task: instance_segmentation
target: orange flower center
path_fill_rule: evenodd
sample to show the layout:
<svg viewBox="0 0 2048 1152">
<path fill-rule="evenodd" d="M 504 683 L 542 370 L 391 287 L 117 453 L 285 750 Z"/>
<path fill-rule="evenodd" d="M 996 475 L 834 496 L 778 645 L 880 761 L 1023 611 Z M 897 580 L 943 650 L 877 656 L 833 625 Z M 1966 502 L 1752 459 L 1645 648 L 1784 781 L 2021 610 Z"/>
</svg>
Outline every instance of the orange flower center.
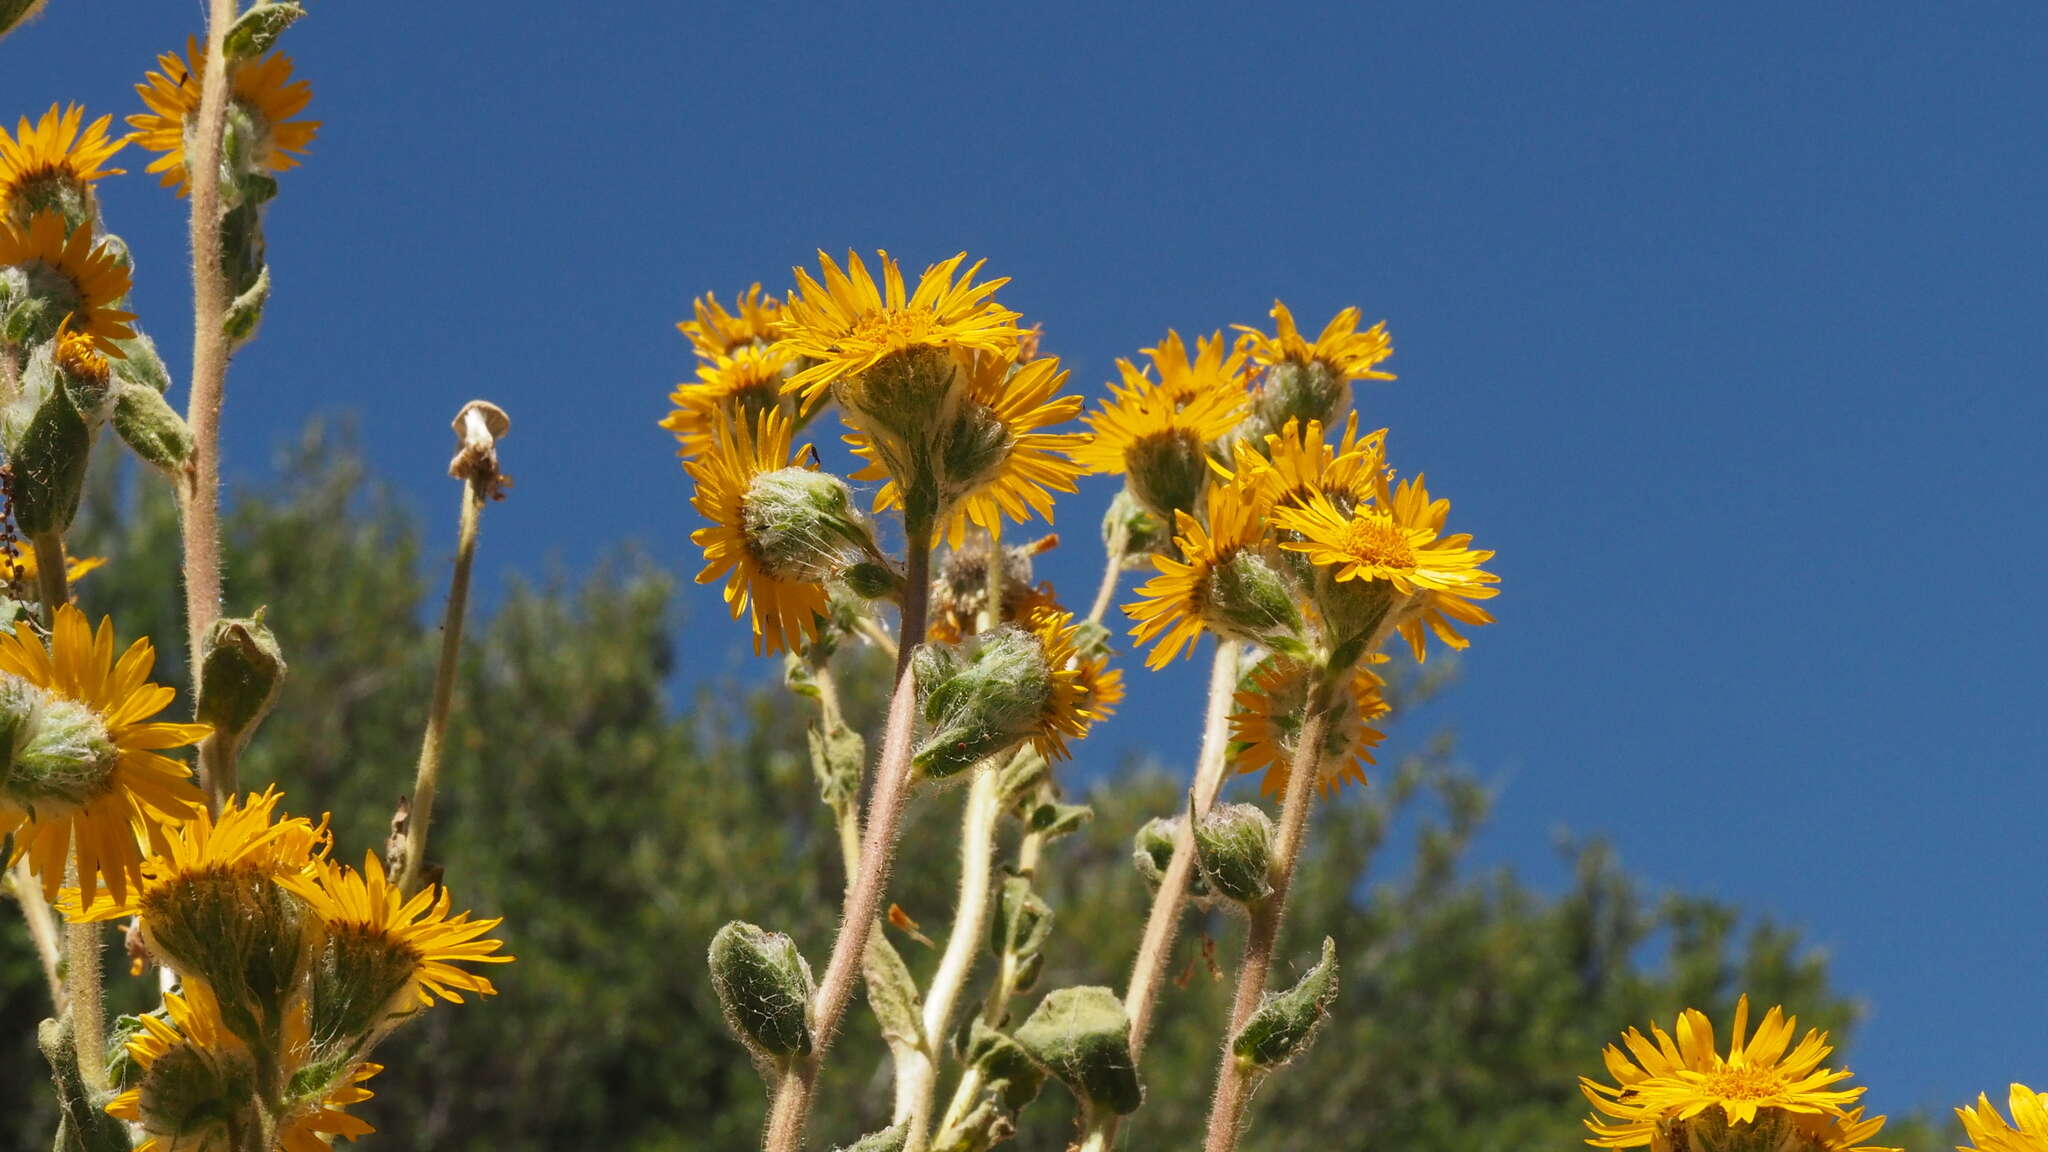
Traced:
<svg viewBox="0 0 2048 1152">
<path fill-rule="evenodd" d="M 1406 534 L 1390 517 L 1375 512 L 1362 512 L 1349 521 L 1338 543 L 1339 549 L 1359 563 L 1379 568 L 1412 569 L 1417 564 Z"/>
<path fill-rule="evenodd" d="M 930 342 L 937 327 L 935 315 L 927 308 L 885 308 L 858 319 L 844 340 L 842 345 L 895 348 Z"/>
<path fill-rule="evenodd" d="M 1752 1101 L 1769 1099 L 1777 1096 L 1781 1088 L 1779 1078 L 1772 1069 L 1752 1066 L 1728 1065 L 1706 1075 L 1702 1086 L 1706 1093 L 1723 1100 Z"/>
</svg>

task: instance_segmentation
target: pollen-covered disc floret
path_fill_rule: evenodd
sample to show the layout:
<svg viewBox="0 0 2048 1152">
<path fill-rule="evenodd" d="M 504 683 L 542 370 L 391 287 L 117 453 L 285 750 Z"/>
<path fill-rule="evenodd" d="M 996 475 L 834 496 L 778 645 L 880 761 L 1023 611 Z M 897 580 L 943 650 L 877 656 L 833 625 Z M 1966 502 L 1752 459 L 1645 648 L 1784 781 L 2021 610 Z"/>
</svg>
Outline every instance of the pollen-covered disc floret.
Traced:
<svg viewBox="0 0 2048 1152">
<path fill-rule="evenodd" d="M 1336 313 L 1313 342 L 1304 339 L 1287 306 L 1276 300 L 1270 313 L 1276 327 L 1272 336 L 1252 326 L 1234 325 L 1241 333 L 1237 347 L 1255 364 L 1268 368 L 1290 363 L 1323 365 L 1343 381 L 1360 379 L 1393 380 L 1392 374 L 1377 370 L 1377 366 L 1392 355 L 1392 343 L 1383 322 L 1361 332 L 1357 329 L 1363 315 L 1357 307 L 1348 307 Z"/>
<path fill-rule="evenodd" d="M 749 423 L 719 418 L 713 444 L 704 456 L 684 465 L 697 484 L 691 505 L 711 524 L 692 533 L 692 540 L 705 550 L 707 564 L 697 577 L 699 584 L 725 578 L 725 599 L 734 619 L 750 613 L 756 652 L 779 652 L 817 639 L 817 616 L 827 611 L 828 595 L 822 582 L 780 574 L 748 529 L 748 498 L 757 478 L 794 466 L 796 455 L 791 452 L 792 422 L 786 413 L 768 410 Z"/>
<path fill-rule="evenodd" d="M 1215 616 L 1211 601 L 1212 584 L 1220 568 L 1247 548 L 1255 548 L 1267 538 L 1267 527 L 1260 511 L 1239 485 L 1225 485 L 1210 489 L 1206 503 L 1206 523 L 1184 512 L 1177 513 L 1174 545 L 1180 559 L 1162 555 L 1152 558 L 1158 574 L 1137 590 L 1140 600 L 1123 608 L 1136 623 L 1129 632 L 1138 642 L 1154 644 L 1146 666 L 1160 669 L 1192 647 Z"/>
<path fill-rule="evenodd" d="M 1751 1036 L 1747 1031 L 1749 1009 L 1746 996 L 1738 1001 L 1727 1055 L 1717 1049 L 1713 1027 L 1705 1014 L 1688 1008 L 1671 1034 L 1654 1025 L 1648 1038 L 1632 1028 L 1603 1052 L 1613 1085 L 1582 1077 L 1581 1089 L 1600 1115 L 1586 1120 L 1592 1146 L 1617 1149 L 1650 1148 L 1655 1152 L 1701 1145 L 1685 1138 L 1690 1127 L 1718 1136 L 1742 1126 L 1776 1135 L 1788 1152 L 1846 1149 L 1876 1134 L 1884 1118 L 1865 1119 L 1853 1106 L 1864 1088 L 1844 1085 L 1851 1073 L 1822 1064 L 1830 1050 L 1824 1033 L 1810 1029 L 1794 1047 L 1797 1020 L 1773 1006 Z"/>
<path fill-rule="evenodd" d="M 63 881 L 66 859 L 75 851 L 79 882 L 89 904 L 103 886 L 124 901 L 142 877 L 145 842 L 163 845 L 162 825 L 185 820 L 204 807 L 202 794 L 190 783 L 191 769 L 161 752 L 193 743 L 209 732 L 205 725 L 154 722 L 152 718 L 172 702 L 175 690 L 148 682 L 155 651 L 146 639 L 139 639 L 115 660 L 112 621 L 104 618 L 95 634 L 75 606 L 59 606 L 47 647 L 24 623 L 0 638 L 0 694 L 8 697 L 9 762 L 0 778 L 0 835 L 13 833 L 13 860 L 25 857 L 52 899 Z"/>
<path fill-rule="evenodd" d="M 73 199 L 81 203 L 91 183 L 124 172 L 107 166 L 109 161 L 128 143 L 129 137 L 109 136 L 110 114 L 85 124 L 83 107 L 75 104 L 62 109 L 54 103 L 35 123 L 22 116 L 13 135 L 0 126 L 0 217 L 20 226 L 37 210 Z"/>
<path fill-rule="evenodd" d="M 690 342 L 698 357 L 705 360 L 718 360 L 750 345 L 767 346 L 781 336 L 782 303 L 776 297 L 764 295 L 761 284 L 755 283 L 744 293 L 736 297 L 734 309 L 729 312 L 714 295 L 708 293 L 693 300 L 694 319 L 677 323 L 677 328 Z"/>
<path fill-rule="evenodd" d="M 819 258 L 823 282 L 801 267 L 794 270 L 798 284 L 783 311 L 778 352 L 810 361 L 810 365 L 790 378 L 787 387 L 809 399 L 836 382 L 858 378 L 890 356 L 916 349 L 966 349 L 1001 354 L 1011 352 L 1022 333 L 1015 323 L 1019 316 L 990 298 L 1008 279 L 976 281 L 984 262 L 978 261 L 962 270 L 965 252 L 924 270 L 914 291 L 908 291 L 899 264 L 885 252 L 878 253 L 883 280 L 878 284 L 858 255 L 849 251 L 844 272 L 822 249 Z M 871 397 L 878 406 L 888 397 Z"/>
<path fill-rule="evenodd" d="M 1259 791 L 1266 796 L 1284 796 L 1298 748 L 1303 709 L 1309 684 L 1308 669 L 1291 661 L 1268 656 L 1244 679 L 1233 698 L 1237 709 L 1230 717 L 1232 762 L 1238 774 L 1263 773 Z M 1354 670 L 1330 720 L 1318 766 L 1317 786 L 1322 795 L 1332 795 L 1347 783 L 1366 784 L 1365 766 L 1375 763 L 1373 751 L 1386 737 L 1370 723 L 1391 711 L 1381 693 L 1384 683 L 1378 675 L 1363 667 Z"/>
<path fill-rule="evenodd" d="M 60 329 L 90 336 L 101 353 L 118 358 L 123 356 L 115 341 L 133 338 L 133 313 L 114 307 L 130 290 L 132 276 L 111 247 L 98 243 L 90 220 L 69 229 L 61 212 L 42 210 L 23 225 L 0 220 L 0 265 L 20 268 L 26 275 L 28 292 L 48 301 L 46 338 Z"/>
<path fill-rule="evenodd" d="M 2048 1093 L 2037 1092 L 2022 1083 L 2011 1083 L 2008 1092 L 2009 1123 L 1986 1094 L 1980 1094 L 1974 1107 L 1956 1109 L 1957 1114 L 1971 1143 L 1971 1152 L 2048 1152 Z"/>
<path fill-rule="evenodd" d="M 961 409 L 940 452 L 956 465 L 945 469 L 943 503 L 952 511 L 943 527 L 951 547 L 962 548 L 970 522 L 999 540 L 1004 517 L 1022 523 L 1034 516 L 1053 522 L 1053 492 L 1073 493 L 1082 468 L 1070 457 L 1088 441 L 1086 434 L 1043 431 L 1077 417 L 1084 402 L 1078 395 L 1059 395 L 1069 376 L 1054 356 L 1037 359 L 1018 366 L 999 355 L 961 351 L 953 353 L 965 384 Z M 877 511 L 902 505 L 902 490 L 881 459 L 871 436 L 857 430 L 845 438 L 852 451 L 868 463 L 852 476 L 855 480 L 884 480 L 874 503 Z"/>
<path fill-rule="evenodd" d="M 743 343 L 697 363 L 697 380 L 678 384 L 669 397 L 673 409 L 661 422 L 661 426 L 673 433 L 678 443 L 678 454 L 686 460 L 701 456 L 711 447 L 715 425 L 720 414 L 738 422 L 752 423 L 760 413 L 780 407 L 789 361 L 764 345 Z"/>
<path fill-rule="evenodd" d="M 318 132 L 319 121 L 293 120 L 311 101 L 310 82 L 291 79 L 293 63 L 284 53 L 274 53 L 260 60 L 228 62 L 230 94 L 234 109 L 247 117 L 252 133 L 250 161 L 269 173 L 293 169 Z M 185 149 L 188 121 L 197 118 L 201 96 L 201 50 L 196 38 L 190 38 L 184 57 L 174 52 L 158 55 L 158 71 L 149 73 L 135 89 L 149 111 L 126 118 L 140 147 L 161 154 L 146 170 L 160 174 L 162 184 L 186 195 L 188 176 Z"/>
</svg>

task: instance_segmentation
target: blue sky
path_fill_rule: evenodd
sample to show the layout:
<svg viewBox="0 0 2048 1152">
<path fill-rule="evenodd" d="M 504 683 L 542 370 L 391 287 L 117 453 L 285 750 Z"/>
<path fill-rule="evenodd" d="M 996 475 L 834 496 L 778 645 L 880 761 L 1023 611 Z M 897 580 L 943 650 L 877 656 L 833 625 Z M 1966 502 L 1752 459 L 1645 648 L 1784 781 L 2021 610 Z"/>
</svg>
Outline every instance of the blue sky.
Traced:
<svg viewBox="0 0 2048 1152">
<path fill-rule="evenodd" d="M 802 8 L 674 4 L 526 5 L 447 0 L 401 7 L 324 4 L 290 39 L 326 127 L 270 216 L 277 291 L 262 339 L 235 364 L 227 417 L 232 475 L 262 477 L 277 443 L 314 411 L 356 410 L 375 459 L 446 536 L 448 419 L 473 394 L 510 409 L 516 494 L 487 523 L 485 579 L 637 540 L 669 567 L 694 569 L 685 486 L 655 419 L 689 355 L 671 326 L 695 292 L 786 283 L 814 248 L 886 247 L 916 266 L 966 248 L 1015 281 L 1004 293 L 1091 388 L 1160 334 L 1260 321 L 1277 294 L 1314 324 L 1347 303 L 1391 324 L 1400 381 L 1363 392 L 1366 417 L 1392 426 L 1392 458 L 1454 496 L 1453 524 L 1496 550 L 1505 590 L 1448 706 L 1465 758 L 1503 790 L 1484 854 L 1550 878 L 1555 831 L 1609 834 L 1640 875 L 1803 925 L 1872 1012 L 1854 1053 L 1878 1109 L 1949 1105 L 2017 1078 L 2048 1083 L 2048 1001 L 2032 993 L 2047 944 L 2040 662 L 2048 614 L 2030 583 L 2043 566 L 2041 337 L 2048 296 L 2041 115 L 2048 88 L 2048 11 L 2032 5 L 1603 5 L 1224 8 Z M 200 5 L 53 0 L 51 14 L 1 47 L 0 112 L 10 117 L 67 98 L 125 114 L 152 54 L 196 30 Z M 105 196 L 112 223 L 138 249 L 142 319 L 182 366 L 189 327 L 182 216 L 133 154 Z M 1082 755 L 1104 765 L 1142 743 L 1184 761 L 1202 670 L 1134 677 L 1133 703 Z M 1097 482 L 1063 505 L 1053 576 L 1083 601 L 1098 568 L 1093 529 L 1110 488 Z M 696 668 L 757 673 L 710 593 L 692 594 L 685 647 Z"/>
</svg>

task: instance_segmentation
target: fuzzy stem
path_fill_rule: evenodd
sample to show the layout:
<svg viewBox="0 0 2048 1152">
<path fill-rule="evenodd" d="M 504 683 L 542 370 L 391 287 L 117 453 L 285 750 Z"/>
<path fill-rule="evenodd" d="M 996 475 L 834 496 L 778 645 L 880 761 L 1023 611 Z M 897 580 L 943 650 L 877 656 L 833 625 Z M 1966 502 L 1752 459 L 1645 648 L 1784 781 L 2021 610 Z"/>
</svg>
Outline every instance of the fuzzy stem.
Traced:
<svg viewBox="0 0 2048 1152">
<path fill-rule="evenodd" d="M 1096 596 L 1088 616 L 1089 622 L 1099 624 L 1106 613 L 1115 592 L 1123 567 L 1123 555 L 1128 543 L 1128 524 L 1120 518 L 1111 531 L 1107 546 L 1107 562 Z"/>
<path fill-rule="evenodd" d="M 21 909 L 49 991 L 54 1009 L 61 1015 L 66 1000 L 63 983 L 59 922 L 44 895 L 40 880 L 32 875 L 25 858 L 16 862 L 11 871 L 12 889 Z"/>
<path fill-rule="evenodd" d="M 764 1137 L 764 1152 L 799 1152 L 817 1075 L 859 977 L 867 942 L 884 895 L 912 774 L 911 759 L 918 701 L 910 656 L 927 629 L 932 531 L 930 516 L 906 517 L 906 577 L 901 606 L 896 675 L 861 851 L 859 878 L 847 889 L 839 932 L 813 1003 L 814 1048 L 777 1083 Z"/>
<path fill-rule="evenodd" d="M 1002 807 L 998 763 L 985 759 L 976 770 L 962 814 L 960 893 L 946 948 L 926 995 L 922 1024 L 927 1050 L 911 1087 L 907 1152 L 922 1152 L 926 1147 L 938 1072 L 938 1055 L 949 1030 L 956 1003 L 978 955 L 986 927 L 992 894 L 991 875 L 995 834 Z"/>
<path fill-rule="evenodd" d="M 1243 1129 L 1246 1109 L 1256 1085 L 1251 1071 L 1231 1051 L 1232 1042 L 1257 1009 L 1264 994 L 1292 880 L 1317 790 L 1322 747 L 1329 727 L 1335 694 L 1331 677 L 1325 676 L 1310 692 L 1287 785 L 1270 871 L 1271 892 L 1250 907 L 1250 924 L 1239 972 L 1230 1025 L 1224 1040 L 1216 1090 L 1208 1122 L 1205 1152 L 1232 1152 Z"/>
<path fill-rule="evenodd" d="M 183 562 L 193 700 L 199 697 L 204 640 L 221 609 L 219 440 L 229 354 L 225 320 L 230 298 L 222 265 L 220 159 L 228 99 L 224 37 L 236 14 L 236 0 L 209 0 L 198 115 L 187 140 L 195 324 L 190 398 L 187 419 L 195 448 L 181 488 Z M 232 759 L 221 757 L 223 741 L 210 735 L 199 744 L 199 769 L 213 813 L 239 788 Z"/>
<path fill-rule="evenodd" d="M 1123 1003 L 1131 1022 L 1131 1048 L 1134 1062 L 1142 1053 L 1162 979 L 1171 957 L 1194 864 L 1193 826 L 1185 820 L 1176 835 L 1173 853 L 1153 902 Z M 1224 776 L 1229 708 L 1236 684 L 1239 644 L 1219 639 L 1214 654 L 1202 743 L 1192 788 L 1194 815 L 1197 819 L 1208 812 L 1221 788 Z"/>
<path fill-rule="evenodd" d="M 408 822 L 400 890 L 408 897 L 419 890 L 447 728 L 459 665 L 459 655 L 474 557 L 479 534 L 481 514 L 490 480 L 482 476 L 464 480 L 457 550 L 444 617 L 441 646 L 430 711 L 421 746 Z"/>
<path fill-rule="evenodd" d="M 1083 1135 L 1074 1152 L 1106 1152 L 1113 1147 L 1115 1136 L 1121 1117 L 1113 1111 L 1084 1106 L 1081 1122 Z"/>
</svg>

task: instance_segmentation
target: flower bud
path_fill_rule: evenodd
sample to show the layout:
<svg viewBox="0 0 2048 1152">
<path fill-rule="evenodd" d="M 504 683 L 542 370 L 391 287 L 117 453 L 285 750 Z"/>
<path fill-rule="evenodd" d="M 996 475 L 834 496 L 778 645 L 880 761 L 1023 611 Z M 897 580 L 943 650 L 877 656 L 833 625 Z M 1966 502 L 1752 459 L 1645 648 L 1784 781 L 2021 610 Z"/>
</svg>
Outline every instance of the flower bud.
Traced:
<svg viewBox="0 0 2048 1152">
<path fill-rule="evenodd" d="M 1117 552 L 1115 558 L 1123 568 L 1149 568 L 1151 556 L 1170 546 L 1171 536 L 1167 523 L 1145 509 L 1129 489 L 1117 491 L 1105 515 L 1102 531 L 1105 546 Z"/>
<path fill-rule="evenodd" d="M 933 730 L 912 760 L 929 778 L 945 778 L 1012 747 L 1034 734 L 1051 696 L 1052 678 L 1041 644 L 1030 633 L 1006 626 L 986 634 L 970 660 L 928 690 L 924 713 Z"/>
<path fill-rule="evenodd" d="M 901 576 L 885 563 L 872 560 L 863 560 L 847 567 L 840 575 L 848 590 L 864 600 L 877 600 L 895 597 L 900 591 L 903 581 Z"/>
<path fill-rule="evenodd" d="M 267 264 L 258 268 L 253 279 L 230 303 L 223 316 L 223 332 L 232 344 L 238 346 L 254 338 L 259 327 L 271 292 L 271 279 Z"/>
<path fill-rule="evenodd" d="M 1269 876 L 1274 830 L 1271 820 L 1261 808 L 1251 804 L 1231 804 L 1215 807 L 1195 825 L 1194 840 L 1197 862 L 1210 887 L 1239 904 L 1251 904 L 1272 892 Z"/>
<path fill-rule="evenodd" d="M 0 0 L 0 40 L 4 38 L 15 29 L 36 17 L 43 9 L 48 0 Z"/>
<path fill-rule="evenodd" d="M 305 14 L 305 9 L 295 2 L 277 3 L 262 2 L 255 5 L 236 19 L 225 34 L 225 52 L 230 60 L 253 59 L 269 52 L 285 29 Z"/>
<path fill-rule="evenodd" d="M 853 507 L 850 488 L 836 476 L 802 467 L 788 467 L 754 476 L 743 501 L 744 527 L 749 548 L 767 573 L 786 582 L 816 583 L 834 577 L 851 564 L 876 552 L 869 530 Z"/>
<path fill-rule="evenodd" d="M 58 383 L 71 398 L 73 405 L 89 424 L 96 425 L 104 408 L 112 386 L 112 371 L 108 357 L 100 351 L 93 337 L 77 332 L 64 332 L 57 341 L 53 353 L 53 365 Z"/>
<path fill-rule="evenodd" d="M 213 727 L 216 734 L 240 749 L 273 706 L 286 674 L 286 665 L 274 636 L 262 620 L 261 610 L 253 619 L 224 618 L 213 623 L 202 643 L 202 677 L 195 713 L 196 719 Z"/>
<path fill-rule="evenodd" d="M 66 532 L 77 512 L 90 456 L 92 430 L 81 414 L 67 388 L 57 385 L 54 377 L 22 429 L 12 452 L 14 515 L 18 529 L 25 536 Z M 28 395 L 36 395 L 31 384 L 24 389 Z"/>
<path fill-rule="evenodd" d="M 1031 830 L 1039 833 L 1049 840 L 1075 831 L 1094 817 L 1093 807 L 1086 805 L 1071 805 L 1049 802 L 1034 806 L 1026 816 L 1026 824 Z"/>
<path fill-rule="evenodd" d="M 1134 1112 L 1142 1101 L 1142 1091 L 1129 1043 L 1130 1022 L 1116 993 L 1107 987 L 1085 986 L 1060 989 L 1048 994 L 1016 1034 L 1016 1042 L 1085 1103 L 1121 1114 Z"/>
<path fill-rule="evenodd" d="M 148 387 L 161 394 L 168 393 L 171 383 L 169 372 L 151 338 L 139 331 L 134 337 L 115 341 L 122 355 L 113 362 L 114 375 L 125 383 Z"/>
<path fill-rule="evenodd" d="M 1337 993 L 1337 964 L 1333 939 L 1324 938 L 1320 961 L 1289 990 L 1268 996 L 1232 1042 L 1232 1054 L 1242 1065 L 1263 1070 L 1275 1069 L 1306 1050 L 1327 1015 Z"/>
<path fill-rule="evenodd" d="M 78 808 L 101 795 L 120 754 L 99 717 L 87 706 L 43 691 L 10 673 L 0 673 L 0 753 L 6 760 L 0 767 L 0 802 L 32 814 L 46 808 L 64 811 Z"/>
<path fill-rule="evenodd" d="M 1290 653 L 1302 650 L 1301 635 L 1303 621 L 1293 589 L 1265 557 L 1250 549 L 1240 549 L 1215 568 L 1205 590 L 1205 618 L 1220 635 Z"/>
<path fill-rule="evenodd" d="M 1052 908 L 1033 890 L 1028 878 L 1013 875 L 1005 880 L 989 926 L 989 945 L 992 954 L 999 959 L 1007 954 L 1021 957 L 1035 954 L 1041 950 L 1049 934 L 1053 918 Z"/>
<path fill-rule="evenodd" d="M 810 1003 L 815 986 L 809 967 L 790 937 L 735 920 L 721 928 L 710 945 L 709 962 L 713 985 L 730 1028 L 759 1058 L 777 1066 L 811 1051 Z"/>
<path fill-rule="evenodd" d="M 116 388 L 112 423 L 121 439 L 146 462 L 172 473 L 182 469 L 191 459 L 194 443 L 190 430 L 183 419 L 154 388 L 122 381 Z"/>
</svg>

